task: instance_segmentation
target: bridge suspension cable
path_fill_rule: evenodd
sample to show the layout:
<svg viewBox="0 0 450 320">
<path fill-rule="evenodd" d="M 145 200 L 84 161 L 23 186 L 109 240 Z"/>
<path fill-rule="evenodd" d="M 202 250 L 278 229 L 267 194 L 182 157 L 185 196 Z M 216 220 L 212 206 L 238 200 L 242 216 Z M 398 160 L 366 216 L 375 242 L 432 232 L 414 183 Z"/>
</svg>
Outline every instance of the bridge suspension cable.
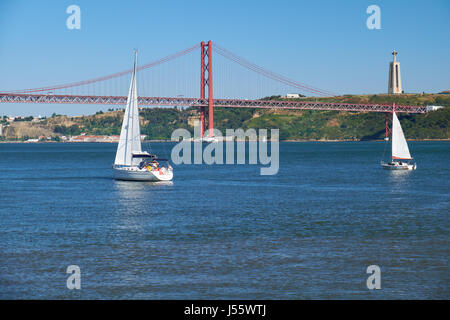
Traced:
<svg viewBox="0 0 450 320">
<path fill-rule="evenodd" d="M 237 63 L 242 66 L 248 69 L 264 76 L 268 78 L 282 83 L 289 86 L 300 90 L 304 92 L 308 92 L 316 95 L 325 96 L 334 96 L 334 93 L 300 83 L 283 76 L 274 72 L 268 70 L 248 61 L 245 59 L 233 53 L 213 42 L 213 51 L 233 62 Z"/>
<path fill-rule="evenodd" d="M 81 86 L 120 77 L 131 73 L 134 69 L 129 69 L 124 71 L 112 74 L 105 76 L 82 81 L 69 83 L 60 85 L 36 88 L 17 90 L 11 91 L 7 91 L 4 93 L 32 93 L 62 89 Z M 186 49 L 167 56 L 158 60 L 152 62 L 138 67 L 137 70 L 142 70 L 150 68 L 164 63 L 175 59 L 188 54 L 195 50 L 200 48 L 200 43 Z"/>
</svg>

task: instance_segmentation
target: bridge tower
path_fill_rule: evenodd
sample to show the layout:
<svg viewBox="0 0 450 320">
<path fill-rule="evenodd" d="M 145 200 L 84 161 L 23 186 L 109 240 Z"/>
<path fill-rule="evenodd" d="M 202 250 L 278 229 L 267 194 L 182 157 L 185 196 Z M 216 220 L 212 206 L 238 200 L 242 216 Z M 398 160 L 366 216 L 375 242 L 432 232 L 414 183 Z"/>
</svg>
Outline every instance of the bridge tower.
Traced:
<svg viewBox="0 0 450 320">
<path fill-rule="evenodd" d="M 210 39 L 207 44 L 202 41 L 201 44 L 201 77 L 200 98 L 205 100 L 205 90 L 208 86 L 208 119 L 209 137 L 213 137 L 214 122 L 213 117 L 213 91 L 212 68 L 212 43 Z M 201 110 L 201 133 L 202 137 L 204 136 L 205 126 L 205 117 L 206 107 L 202 106 L 200 112 Z"/>
</svg>

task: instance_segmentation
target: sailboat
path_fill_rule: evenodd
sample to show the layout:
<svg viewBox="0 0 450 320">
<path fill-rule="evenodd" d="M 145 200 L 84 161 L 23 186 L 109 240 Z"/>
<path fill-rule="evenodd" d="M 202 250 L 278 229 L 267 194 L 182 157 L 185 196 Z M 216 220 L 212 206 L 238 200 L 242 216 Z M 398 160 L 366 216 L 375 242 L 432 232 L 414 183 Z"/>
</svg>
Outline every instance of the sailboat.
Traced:
<svg viewBox="0 0 450 320">
<path fill-rule="evenodd" d="M 381 164 L 384 169 L 397 170 L 414 170 L 418 167 L 416 163 L 411 163 L 412 158 L 409 151 L 408 145 L 403 132 L 402 128 L 395 112 L 395 106 L 394 104 L 392 123 L 392 153 L 391 162 L 387 163 L 382 161 Z"/>
<path fill-rule="evenodd" d="M 173 169 L 168 162 L 168 159 L 161 159 L 154 155 L 142 150 L 139 119 L 139 112 L 137 102 L 138 97 L 137 92 L 136 76 L 137 56 L 137 51 L 135 51 L 134 64 L 132 76 L 123 120 L 122 127 L 113 167 L 115 179 L 120 180 L 149 181 L 170 181 L 173 177 Z M 159 164 L 163 161 L 167 162 L 167 167 Z"/>
</svg>

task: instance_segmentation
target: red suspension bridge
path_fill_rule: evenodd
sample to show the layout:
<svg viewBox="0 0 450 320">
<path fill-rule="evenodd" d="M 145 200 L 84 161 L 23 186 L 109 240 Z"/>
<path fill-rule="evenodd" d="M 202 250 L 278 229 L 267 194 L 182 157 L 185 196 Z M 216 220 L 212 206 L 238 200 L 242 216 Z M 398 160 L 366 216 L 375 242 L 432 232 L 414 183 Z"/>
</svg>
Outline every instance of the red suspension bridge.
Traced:
<svg viewBox="0 0 450 320">
<path fill-rule="evenodd" d="M 138 66 L 138 79 L 139 105 L 154 106 L 195 106 L 200 108 L 200 115 L 202 135 L 208 123 L 209 135 L 213 135 L 215 107 L 238 108 L 297 109 L 372 112 L 392 112 L 392 105 L 339 103 L 302 101 L 268 100 L 260 98 L 292 90 L 319 97 L 334 96 L 331 92 L 300 83 L 254 64 L 216 44 L 208 41 L 196 45 L 148 64 Z M 132 69 L 101 77 L 53 86 L 10 91 L 0 93 L 0 102 L 5 103 L 83 104 L 125 105 L 128 82 Z M 409 113 L 426 113 L 426 106 L 417 106 L 395 105 L 395 111 Z M 200 50 L 200 69 L 195 62 L 198 58 L 198 50 Z M 217 54 L 213 65 L 212 52 Z M 196 92 L 200 92 L 199 98 L 195 98 Z"/>
</svg>

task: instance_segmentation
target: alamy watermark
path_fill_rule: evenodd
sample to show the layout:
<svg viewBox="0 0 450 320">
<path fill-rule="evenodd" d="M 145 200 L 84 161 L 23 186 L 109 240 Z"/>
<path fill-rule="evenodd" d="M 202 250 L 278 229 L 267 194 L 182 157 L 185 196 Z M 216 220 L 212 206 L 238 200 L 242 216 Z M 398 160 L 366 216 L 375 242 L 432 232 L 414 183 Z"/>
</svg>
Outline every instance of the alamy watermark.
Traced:
<svg viewBox="0 0 450 320">
<path fill-rule="evenodd" d="M 66 285 L 69 290 L 77 289 L 81 289 L 81 271 L 79 266 L 77 265 L 69 265 L 66 270 L 66 273 L 71 275 L 67 278 Z"/>
<path fill-rule="evenodd" d="M 70 30 L 77 29 L 81 29 L 81 10 L 79 6 L 77 5 L 71 5 L 67 7 L 66 12 L 66 13 L 71 15 L 66 19 L 66 27 Z"/>
<path fill-rule="evenodd" d="M 381 270 L 379 266 L 377 265 L 371 265 L 367 267 L 366 272 L 366 273 L 371 274 L 368 278 L 366 282 L 367 288 L 370 290 L 377 289 L 381 289 Z"/>
<path fill-rule="evenodd" d="M 248 164 L 254 165 L 259 164 L 265 166 L 260 169 L 260 175 L 274 175 L 278 173 L 279 167 L 279 129 L 271 129 L 269 138 L 267 129 L 259 129 L 258 132 L 254 129 L 248 129 L 245 131 L 242 129 L 227 129 L 224 137 L 220 130 L 214 129 L 214 138 L 209 138 L 205 135 L 202 139 L 201 134 L 200 126 L 197 121 L 194 127 L 194 137 L 192 137 L 190 132 L 185 129 L 177 129 L 172 133 L 171 140 L 178 142 L 173 148 L 171 154 L 171 159 L 174 164 L 246 164 L 246 146 L 248 143 Z M 204 149 L 202 146 L 202 141 L 211 142 Z M 270 144 L 270 156 L 267 152 Z M 225 145 L 225 160 L 224 157 L 224 143 Z"/>
<path fill-rule="evenodd" d="M 369 30 L 372 30 L 377 29 L 377 30 L 381 29 L 381 10 L 379 6 L 377 5 L 371 5 L 367 7 L 366 12 L 366 13 L 371 15 L 366 19 L 366 25 Z"/>
</svg>

